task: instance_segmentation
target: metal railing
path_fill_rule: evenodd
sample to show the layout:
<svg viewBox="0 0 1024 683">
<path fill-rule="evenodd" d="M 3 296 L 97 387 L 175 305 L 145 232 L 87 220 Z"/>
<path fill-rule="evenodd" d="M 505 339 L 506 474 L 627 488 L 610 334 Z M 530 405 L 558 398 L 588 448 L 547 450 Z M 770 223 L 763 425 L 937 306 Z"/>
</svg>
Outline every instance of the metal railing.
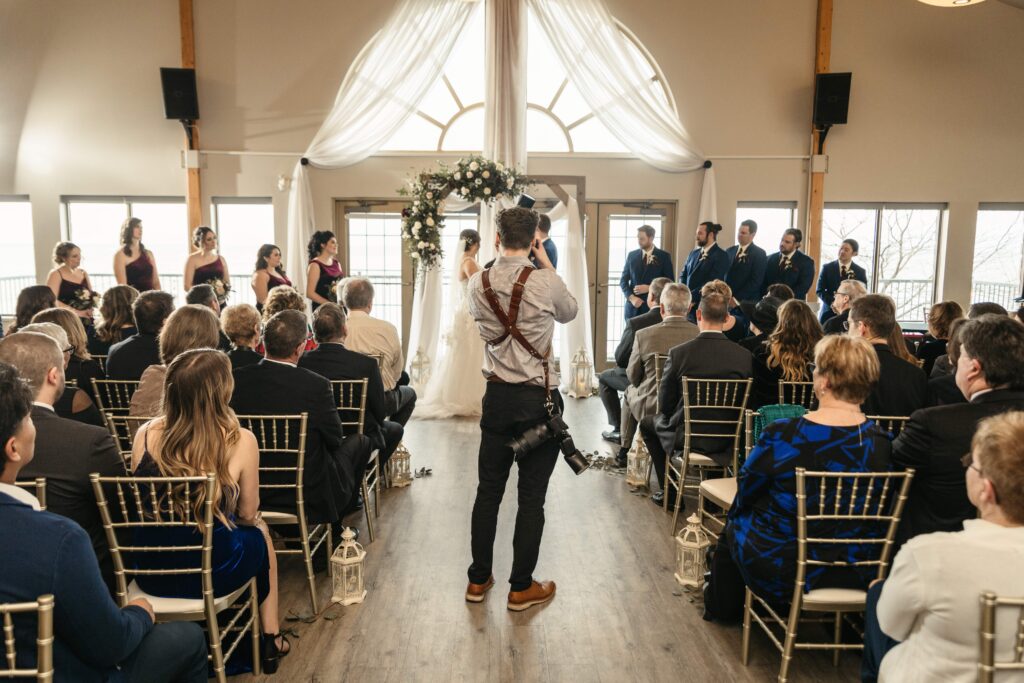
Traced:
<svg viewBox="0 0 1024 683">
<path fill-rule="evenodd" d="M 995 282 L 973 281 L 971 302 L 993 302 L 1001 305 L 1008 310 L 1014 310 L 1018 307 L 1014 300 L 1021 294 L 1021 289 L 1018 285 L 1002 282 Z"/>
</svg>

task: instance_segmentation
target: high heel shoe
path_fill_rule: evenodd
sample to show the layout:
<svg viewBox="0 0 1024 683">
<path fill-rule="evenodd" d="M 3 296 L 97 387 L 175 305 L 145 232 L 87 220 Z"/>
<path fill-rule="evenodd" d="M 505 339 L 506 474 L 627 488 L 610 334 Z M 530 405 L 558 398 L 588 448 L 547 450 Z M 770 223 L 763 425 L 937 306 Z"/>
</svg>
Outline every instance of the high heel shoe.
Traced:
<svg viewBox="0 0 1024 683">
<path fill-rule="evenodd" d="M 263 674 L 273 674 L 277 672 L 279 666 L 280 660 L 290 653 L 290 643 L 285 635 L 278 633 L 264 633 L 262 636 L 262 651 L 261 655 Z M 278 638 L 281 638 L 281 646 L 278 645 Z"/>
</svg>

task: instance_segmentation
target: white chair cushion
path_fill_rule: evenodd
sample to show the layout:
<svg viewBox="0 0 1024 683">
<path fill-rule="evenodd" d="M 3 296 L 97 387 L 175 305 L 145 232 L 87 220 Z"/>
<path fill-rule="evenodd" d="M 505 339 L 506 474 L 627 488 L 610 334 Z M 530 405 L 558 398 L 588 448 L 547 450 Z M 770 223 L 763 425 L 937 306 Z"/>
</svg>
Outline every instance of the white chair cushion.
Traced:
<svg viewBox="0 0 1024 683">
<path fill-rule="evenodd" d="M 150 595 L 141 589 L 135 580 L 128 587 L 128 601 L 144 598 L 150 602 L 155 613 L 159 616 L 171 619 L 188 615 L 198 615 L 201 619 L 204 612 L 203 599 L 168 598 Z M 218 613 L 231 606 L 246 589 L 249 582 L 230 594 L 215 598 L 215 611 Z"/>
<path fill-rule="evenodd" d="M 727 510 L 731 507 L 732 503 L 736 496 L 738 487 L 738 480 L 734 477 L 710 479 L 701 482 L 699 488 L 700 494 L 707 500 Z"/>
<path fill-rule="evenodd" d="M 852 607 L 863 606 L 866 600 L 866 591 L 853 589 L 837 588 L 819 588 L 810 591 L 804 595 L 803 605 L 808 608 L 812 608 L 818 605 L 840 605 Z"/>
<path fill-rule="evenodd" d="M 261 515 L 263 519 L 268 525 L 281 524 L 298 524 L 298 518 L 296 514 L 270 511 L 261 511 Z"/>
<path fill-rule="evenodd" d="M 698 453 L 690 453 L 689 460 L 689 465 L 700 467 L 719 467 L 719 464 L 706 455 Z"/>
</svg>

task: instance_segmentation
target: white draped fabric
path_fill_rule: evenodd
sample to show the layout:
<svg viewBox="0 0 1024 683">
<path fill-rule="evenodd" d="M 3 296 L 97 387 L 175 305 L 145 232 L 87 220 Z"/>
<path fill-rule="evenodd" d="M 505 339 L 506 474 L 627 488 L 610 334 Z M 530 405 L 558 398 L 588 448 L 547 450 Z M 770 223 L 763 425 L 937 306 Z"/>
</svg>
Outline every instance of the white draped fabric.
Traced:
<svg viewBox="0 0 1024 683">
<path fill-rule="evenodd" d="M 339 90 L 332 108 L 304 155 L 311 165 L 324 168 L 340 168 L 360 162 L 378 151 L 417 109 L 425 95 L 442 74 L 444 66 L 474 7 L 463 0 L 401 0 L 392 12 L 384 26 L 364 52 L 359 63 L 348 73 Z M 314 209 L 307 168 L 297 163 L 289 197 L 287 266 L 297 287 L 304 290 L 303 275 L 306 269 L 305 246 L 314 229 Z"/>
<path fill-rule="evenodd" d="M 555 350 L 560 361 L 562 391 L 568 391 L 573 379 L 570 369 L 573 357 L 580 348 L 584 349 L 592 365 L 594 361 L 589 281 L 583 235 L 583 225 L 577 200 L 570 193 L 567 206 L 561 202 L 548 214 L 553 222 L 564 217 L 568 219 L 568 226 L 566 244 L 566 254 L 559 254 L 559 262 L 564 265 L 562 275 L 569 291 L 576 297 L 579 308 L 579 312 L 574 320 L 562 326 L 560 333 L 559 348 Z"/>
</svg>

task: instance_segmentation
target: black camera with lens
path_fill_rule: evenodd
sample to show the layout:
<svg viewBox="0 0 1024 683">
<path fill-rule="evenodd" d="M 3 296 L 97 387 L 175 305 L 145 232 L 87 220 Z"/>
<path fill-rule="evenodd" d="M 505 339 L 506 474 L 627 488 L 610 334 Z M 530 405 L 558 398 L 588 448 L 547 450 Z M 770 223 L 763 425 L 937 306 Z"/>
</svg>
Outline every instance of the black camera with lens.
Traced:
<svg viewBox="0 0 1024 683">
<path fill-rule="evenodd" d="M 528 429 L 517 437 L 513 438 L 508 444 L 513 451 L 517 461 L 524 457 L 551 439 L 556 440 L 567 464 L 571 467 L 577 476 L 590 467 L 590 463 L 576 447 L 566 424 L 559 414 L 551 415 L 548 420 Z"/>
</svg>

